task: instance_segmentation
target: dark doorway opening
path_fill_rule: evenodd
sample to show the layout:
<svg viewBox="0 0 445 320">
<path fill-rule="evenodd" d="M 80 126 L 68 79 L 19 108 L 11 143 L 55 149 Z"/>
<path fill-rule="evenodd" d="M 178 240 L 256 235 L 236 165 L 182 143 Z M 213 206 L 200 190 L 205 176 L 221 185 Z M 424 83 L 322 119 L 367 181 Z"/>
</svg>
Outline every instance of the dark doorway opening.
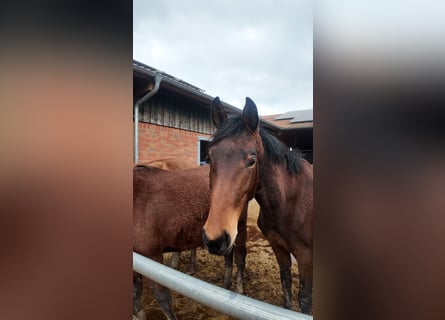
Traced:
<svg viewBox="0 0 445 320">
<path fill-rule="evenodd" d="M 206 139 L 201 139 L 200 137 L 199 142 L 199 163 L 201 166 L 207 164 L 207 158 L 206 160 L 208 149 L 208 147 L 210 143 L 210 140 Z"/>
</svg>

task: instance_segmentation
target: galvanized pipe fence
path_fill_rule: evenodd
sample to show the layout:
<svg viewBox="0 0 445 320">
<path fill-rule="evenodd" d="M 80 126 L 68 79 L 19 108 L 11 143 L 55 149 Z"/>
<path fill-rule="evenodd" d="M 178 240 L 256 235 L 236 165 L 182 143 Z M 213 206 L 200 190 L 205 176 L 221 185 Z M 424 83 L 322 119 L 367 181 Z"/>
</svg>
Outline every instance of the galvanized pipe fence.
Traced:
<svg viewBox="0 0 445 320">
<path fill-rule="evenodd" d="M 173 269 L 143 256 L 137 253 L 133 252 L 133 270 L 140 274 L 157 282 L 162 285 L 209 307 L 236 318 L 248 320 L 312 320 L 313 317 L 253 299 L 245 296 L 216 286 Z"/>
</svg>

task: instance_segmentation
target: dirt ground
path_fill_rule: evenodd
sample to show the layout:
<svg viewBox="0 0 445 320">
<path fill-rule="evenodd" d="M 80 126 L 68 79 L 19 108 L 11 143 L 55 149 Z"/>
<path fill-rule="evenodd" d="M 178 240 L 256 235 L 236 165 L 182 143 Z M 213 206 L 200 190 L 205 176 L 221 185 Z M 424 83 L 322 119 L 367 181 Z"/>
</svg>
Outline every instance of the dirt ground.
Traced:
<svg viewBox="0 0 445 320">
<path fill-rule="evenodd" d="M 280 281 L 278 265 L 269 243 L 261 233 L 257 226 L 257 220 L 259 209 L 258 205 L 255 200 L 249 202 L 248 223 L 248 235 L 244 291 L 247 296 L 276 305 L 282 306 L 282 291 Z M 172 291 L 173 306 L 177 316 L 178 320 L 222 320 L 235 319 L 224 314 L 209 308 L 177 293 Z M 203 249 L 198 249 L 196 271 L 195 277 L 218 286 L 222 286 L 224 269 L 224 258 L 212 255 Z M 147 319 L 154 320 L 161 320 L 165 319 L 163 314 L 144 280 L 143 304 Z M 297 301 L 298 271 L 296 263 L 292 264 L 293 288 L 293 300 L 294 310 L 299 311 Z M 181 262 L 179 270 L 185 272 L 190 255 L 189 251 L 181 254 Z M 169 262 L 170 254 L 165 254 L 164 261 Z M 236 278 L 236 266 L 234 266 L 233 273 L 234 283 Z"/>
</svg>

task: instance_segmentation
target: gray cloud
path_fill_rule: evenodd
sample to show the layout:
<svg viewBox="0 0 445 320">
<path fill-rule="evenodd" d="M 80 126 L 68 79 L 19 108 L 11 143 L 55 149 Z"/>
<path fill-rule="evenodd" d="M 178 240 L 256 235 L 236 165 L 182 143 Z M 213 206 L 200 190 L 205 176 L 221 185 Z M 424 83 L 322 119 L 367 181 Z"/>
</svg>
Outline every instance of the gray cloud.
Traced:
<svg viewBox="0 0 445 320">
<path fill-rule="evenodd" d="M 259 1 L 205 1 L 191 0 L 187 1 L 173 0 L 151 2 L 138 0 L 133 3 L 134 58 L 153 67 L 160 69 L 199 87 L 212 95 L 219 95 L 223 100 L 242 108 L 245 96 L 250 96 L 257 104 L 260 114 L 271 114 L 312 107 L 312 2 L 295 0 Z"/>
</svg>

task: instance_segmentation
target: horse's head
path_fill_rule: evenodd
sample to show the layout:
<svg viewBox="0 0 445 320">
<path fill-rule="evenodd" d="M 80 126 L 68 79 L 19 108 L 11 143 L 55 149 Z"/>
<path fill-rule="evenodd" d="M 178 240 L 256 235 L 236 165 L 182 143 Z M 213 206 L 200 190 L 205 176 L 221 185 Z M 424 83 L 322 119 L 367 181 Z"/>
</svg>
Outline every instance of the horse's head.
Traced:
<svg viewBox="0 0 445 320">
<path fill-rule="evenodd" d="M 262 145 L 259 133 L 259 118 L 257 109 L 254 103 L 250 98 L 246 98 L 246 103 L 241 116 L 232 116 L 228 118 L 219 98 L 215 98 L 212 103 L 212 120 L 217 129 L 208 151 L 208 157 L 210 164 L 210 178 L 211 198 L 209 215 L 203 229 L 203 240 L 210 253 L 221 255 L 227 253 L 231 250 L 237 235 L 237 227 L 240 216 L 247 203 L 255 194 L 258 178 L 258 168 L 257 159 L 262 156 Z"/>
</svg>

